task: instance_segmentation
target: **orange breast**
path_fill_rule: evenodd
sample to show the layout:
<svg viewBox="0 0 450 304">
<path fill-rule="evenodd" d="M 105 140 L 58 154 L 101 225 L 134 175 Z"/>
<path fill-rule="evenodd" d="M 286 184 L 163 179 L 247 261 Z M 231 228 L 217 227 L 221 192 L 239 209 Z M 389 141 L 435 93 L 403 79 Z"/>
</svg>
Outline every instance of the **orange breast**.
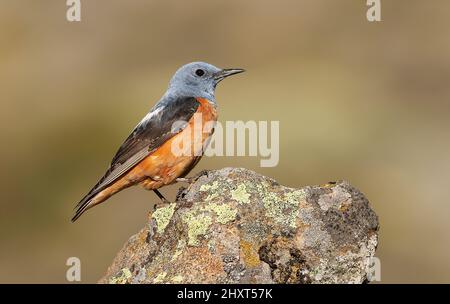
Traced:
<svg viewBox="0 0 450 304">
<path fill-rule="evenodd" d="M 171 183 L 177 178 L 185 174 L 191 169 L 193 164 L 203 155 L 203 148 L 208 141 L 214 129 L 210 128 L 212 122 L 215 123 L 217 119 L 217 113 L 215 108 L 205 99 L 201 98 L 196 98 L 200 104 L 196 112 L 189 122 L 185 129 L 167 141 L 160 147 L 136 166 L 124 177 L 129 180 L 138 181 L 147 189 L 155 189 Z M 182 146 L 184 152 L 180 156 L 180 151 L 176 149 L 174 154 L 174 148 Z M 199 128 L 201 133 L 197 133 Z"/>
</svg>

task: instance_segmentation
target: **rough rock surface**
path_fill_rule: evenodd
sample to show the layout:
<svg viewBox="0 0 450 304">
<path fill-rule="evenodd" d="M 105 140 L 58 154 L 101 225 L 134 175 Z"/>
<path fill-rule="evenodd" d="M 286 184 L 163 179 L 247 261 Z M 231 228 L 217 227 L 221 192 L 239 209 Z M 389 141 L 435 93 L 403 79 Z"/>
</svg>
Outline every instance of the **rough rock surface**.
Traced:
<svg viewBox="0 0 450 304">
<path fill-rule="evenodd" d="M 274 180 L 245 169 L 235 168 L 227 168 L 215 171 L 205 171 L 196 176 L 188 188 L 180 189 L 175 203 L 160 208 L 149 215 L 149 223 L 139 232 L 130 238 L 111 265 L 101 283 L 361 283 L 366 282 L 370 263 L 377 246 L 378 219 L 363 194 L 346 182 L 329 183 L 321 186 L 310 186 L 298 189 L 281 186 Z"/>
</svg>

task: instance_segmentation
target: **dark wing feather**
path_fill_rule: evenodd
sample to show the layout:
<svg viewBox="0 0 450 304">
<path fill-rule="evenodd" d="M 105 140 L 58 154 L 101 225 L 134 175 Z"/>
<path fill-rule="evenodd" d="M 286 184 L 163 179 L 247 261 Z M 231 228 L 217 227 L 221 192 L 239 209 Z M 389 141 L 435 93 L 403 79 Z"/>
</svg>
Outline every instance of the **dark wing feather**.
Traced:
<svg viewBox="0 0 450 304">
<path fill-rule="evenodd" d="M 159 147 L 165 142 L 183 129 L 184 126 L 173 132 L 172 127 L 176 121 L 183 121 L 188 122 L 197 110 L 199 103 L 194 97 L 174 97 L 171 99 L 158 103 L 152 110 L 137 126 L 121 146 L 112 160 L 109 169 L 99 181 L 83 199 L 75 207 L 76 213 L 72 221 L 76 220 L 86 209 L 92 199 L 99 193 L 121 177 L 132 168 Z"/>
</svg>

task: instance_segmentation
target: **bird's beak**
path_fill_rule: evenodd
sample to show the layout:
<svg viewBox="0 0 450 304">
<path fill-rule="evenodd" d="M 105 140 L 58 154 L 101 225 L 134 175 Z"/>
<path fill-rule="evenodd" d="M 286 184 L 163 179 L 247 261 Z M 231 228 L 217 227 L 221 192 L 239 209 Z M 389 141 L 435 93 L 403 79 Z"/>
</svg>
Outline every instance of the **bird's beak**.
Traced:
<svg viewBox="0 0 450 304">
<path fill-rule="evenodd" d="M 214 78 L 216 81 L 216 83 L 220 82 L 220 81 L 229 76 L 244 72 L 246 70 L 242 69 L 236 68 L 231 68 L 229 69 L 223 69 L 214 74 Z"/>
</svg>

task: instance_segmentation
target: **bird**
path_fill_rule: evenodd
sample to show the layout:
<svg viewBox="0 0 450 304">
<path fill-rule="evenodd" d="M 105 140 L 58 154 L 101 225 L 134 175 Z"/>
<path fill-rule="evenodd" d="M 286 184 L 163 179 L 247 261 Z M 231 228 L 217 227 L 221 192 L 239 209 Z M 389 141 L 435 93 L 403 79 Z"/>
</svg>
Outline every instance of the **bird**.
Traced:
<svg viewBox="0 0 450 304">
<path fill-rule="evenodd" d="M 191 62 L 179 68 L 172 77 L 165 93 L 136 126 L 119 148 L 113 158 L 109 167 L 97 183 L 79 202 L 75 208 L 75 214 L 70 221 L 75 222 L 84 212 L 105 201 L 113 195 L 131 186 L 140 185 L 147 190 L 152 190 L 160 199 L 162 204 L 170 203 L 160 192 L 158 188 L 181 181 L 186 181 L 185 176 L 192 170 L 202 157 L 204 149 L 209 142 L 214 131 L 214 127 L 194 140 L 187 132 L 193 126 L 195 117 L 200 115 L 203 126 L 209 121 L 216 122 L 218 117 L 215 90 L 218 83 L 229 76 L 244 72 L 246 70 L 239 68 L 232 68 L 222 69 L 205 62 Z M 191 139 L 186 145 L 192 146 L 191 153 L 173 153 L 173 147 L 180 137 Z"/>
</svg>

